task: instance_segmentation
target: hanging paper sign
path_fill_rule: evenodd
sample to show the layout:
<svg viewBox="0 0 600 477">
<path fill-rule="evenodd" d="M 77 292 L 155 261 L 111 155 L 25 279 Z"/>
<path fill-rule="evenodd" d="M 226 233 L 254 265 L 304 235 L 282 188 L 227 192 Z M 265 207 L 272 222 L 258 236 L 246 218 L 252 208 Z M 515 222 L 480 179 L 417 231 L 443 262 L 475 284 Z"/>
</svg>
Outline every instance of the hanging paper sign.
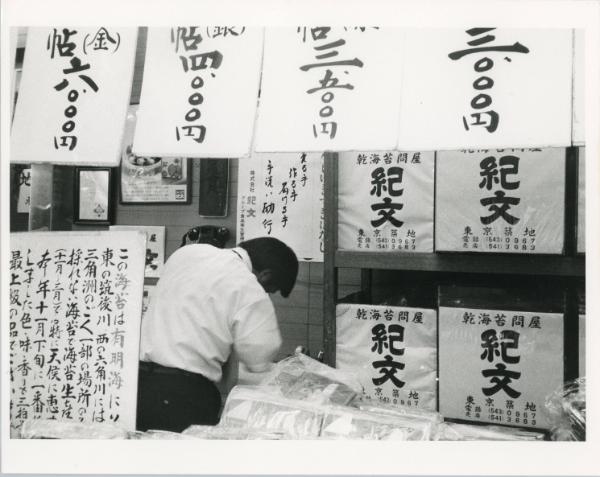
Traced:
<svg viewBox="0 0 600 477">
<path fill-rule="evenodd" d="M 577 253 L 585 253 L 585 148 L 583 147 L 578 148 L 578 199 L 577 222 Z"/>
<path fill-rule="evenodd" d="M 338 162 L 339 173 L 338 190 L 338 242 L 341 249 L 372 251 L 433 252 L 434 180 L 434 152 L 408 152 L 388 151 L 379 153 L 341 153 Z"/>
<path fill-rule="evenodd" d="M 36 27 L 28 29 L 23 69 L 11 138 L 11 162 L 43 162 L 55 164 L 113 166 L 118 165 L 125 118 L 131 91 L 137 33 L 137 28 L 105 27 L 81 28 L 58 28 Z"/>
<path fill-rule="evenodd" d="M 128 110 L 123 141 L 120 174 L 121 203 L 137 204 L 151 203 L 168 203 L 187 204 L 191 203 L 192 187 L 191 168 L 191 160 L 181 157 L 138 156 L 132 152 L 133 135 L 135 130 L 139 106 L 133 105 Z"/>
<path fill-rule="evenodd" d="M 293 249 L 299 260 L 323 261 L 324 222 L 323 207 L 323 160 L 321 153 L 285 153 L 283 154 L 254 154 L 250 158 L 239 161 L 238 179 L 237 226 L 237 242 L 263 236 L 271 236 L 280 239 Z"/>
<path fill-rule="evenodd" d="M 403 46 L 403 36 L 398 28 L 361 27 L 301 27 L 297 28 L 272 28 L 266 30 L 262 85 L 255 144 L 255 151 L 284 151 L 369 150 L 394 149 L 398 134 Z"/>
<path fill-rule="evenodd" d="M 399 307 L 363 305 L 338 305 L 336 309 L 336 368 L 350 372 L 357 375 L 363 387 L 367 399 L 392 405 L 407 406 L 428 410 L 436 411 L 436 378 L 437 330 L 435 310 Z"/>
<path fill-rule="evenodd" d="M 31 168 L 26 168 L 28 169 L 23 169 L 18 172 L 18 190 L 17 213 L 29 213 L 31 204 Z"/>
<path fill-rule="evenodd" d="M 571 142 L 572 72 L 572 31 L 567 29 L 530 29 L 472 28 L 467 30 L 455 29 L 411 29 L 407 35 L 398 150 L 447 150 L 464 148 L 568 146 Z"/>
<path fill-rule="evenodd" d="M 134 154 L 145 156 L 174 156 L 224 158 L 245 156 L 249 153 L 255 116 L 260 74 L 263 40 L 263 30 L 259 28 L 235 27 L 180 26 L 169 28 L 149 28 L 148 34 L 139 112 L 133 147 Z"/>
<path fill-rule="evenodd" d="M 438 152 L 437 157 L 436 202 L 436 251 L 445 251 L 549 254 L 562 254 L 564 240 L 565 150 L 561 148 L 547 149 L 511 149 Z"/>
<path fill-rule="evenodd" d="M 443 417 L 523 427 L 548 428 L 550 424 L 544 411 L 545 398 L 563 384 L 563 362 L 564 358 L 563 339 L 563 315 L 559 313 L 542 313 L 439 307 L 439 410 Z"/>
<path fill-rule="evenodd" d="M 139 231 L 144 233 L 146 237 L 145 272 L 145 278 L 159 278 L 164 264 L 165 244 L 165 227 L 161 226 L 115 225 L 108 228 L 112 231 Z"/>
<path fill-rule="evenodd" d="M 156 291 L 156 285 L 144 285 L 143 289 L 142 306 L 142 313 L 141 315 L 142 321 L 148 309 Z"/>
<path fill-rule="evenodd" d="M 585 42 L 585 34 L 584 30 L 579 29 L 574 31 L 574 60 L 573 75 L 573 110 L 572 141 L 573 145 L 583 146 L 585 143 L 585 52 L 584 46 Z"/>
<path fill-rule="evenodd" d="M 9 328 L 11 405 L 10 410 L 11 436 L 18 437 L 18 429 L 25 419 L 51 418 L 82 423 L 115 423 L 128 430 L 135 430 L 140 323 L 144 260 L 144 236 L 138 233 L 122 232 L 35 232 L 11 234 Z"/>
</svg>

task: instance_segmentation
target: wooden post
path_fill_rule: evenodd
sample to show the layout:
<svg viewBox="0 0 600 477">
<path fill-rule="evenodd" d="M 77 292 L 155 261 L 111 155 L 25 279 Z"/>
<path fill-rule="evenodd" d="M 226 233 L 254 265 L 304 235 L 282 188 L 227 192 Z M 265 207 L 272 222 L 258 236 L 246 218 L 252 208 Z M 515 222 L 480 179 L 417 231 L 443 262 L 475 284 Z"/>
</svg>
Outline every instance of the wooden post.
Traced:
<svg viewBox="0 0 600 477">
<path fill-rule="evenodd" d="M 323 281 L 324 287 L 323 300 L 324 340 L 324 362 L 335 368 L 336 359 L 335 355 L 336 347 L 336 315 L 335 310 L 337 302 L 338 284 L 338 278 L 335 257 L 338 243 L 337 239 L 338 213 L 337 207 L 338 201 L 338 182 L 337 153 L 328 152 L 324 154 L 324 216 L 325 220 L 324 231 L 324 277 Z"/>
</svg>

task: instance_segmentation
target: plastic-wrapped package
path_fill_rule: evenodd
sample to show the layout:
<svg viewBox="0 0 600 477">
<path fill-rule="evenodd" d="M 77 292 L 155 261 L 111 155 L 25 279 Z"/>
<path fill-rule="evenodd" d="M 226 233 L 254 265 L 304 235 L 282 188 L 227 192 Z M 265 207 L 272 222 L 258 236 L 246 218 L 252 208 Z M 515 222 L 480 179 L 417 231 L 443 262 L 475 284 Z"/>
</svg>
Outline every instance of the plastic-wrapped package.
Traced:
<svg viewBox="0 0 600 477">
<path fill-rule="evenodd" d="M 86 424 L 63 420 L 45 419 L 30 419 L 23 422 L 20 435 L 23 439 L 127 439 L 129 435 L 127 431 L 113 424 L 103 423 Z"/>
<path fill-rule="evenodd" d="M 324 416 L 321 431 L 321 438 L 336 439 L 361 439 L 384 440 L 420 441 L 429 439 L 436 424 L 433 420 L 405 416 L 373 412 L 346 407 L 336 406 L 328 406 Z"/>
<path fill-rule="evenodd" d="M 261 382 L 261 386 L 270 386 L 278 389 L 282 396 L 292 399 L 298 399 L 316 403 L 327 403 L 343 405 L 348 405 L 362 393 L 362 386 L 356 377 L 328 366 L 301 353 L 297 353 L 292 356 L 284 359 L 277 363 L 274 368 Z"/>
<path fill-rule="evenodd" d="M 322 418 L 322 411 L 320 407 L 298 400 L 289 399 L 273 394 L 270 387 L 250 386 L 235 386 L 230 392 L 224 407 L 219 425 L 223 427 L 236 427 L 256 429 L 264 431 L 271 431 L 284 432 L 292 438 L 316 438 L 319 434 Z"/>
<path fill-rule="evenodd" d="M 384 416 L 395 416 L 403 418 L 409 418 L 418 419 L 431 422 L 435 425 L 444 421 L 442 415 L 437 412 L 433 411 L 422 410 L 414 407 L 400 406 L 393 406 L 388 404 L 378 403 L 367 403 L 359 402 L 357 407 L 359 410 Z"/>
<path fill-rule="evenodd" d="M 551 436 L 552 440 L 563 441 L 584 441 L 586 434 L 586 378 L 582 377 L 572 381 L 568 382 L 547 397 L 545 403 L 545 411 L 553 425 L 551 431 Z"/>
<path fill-rule="evenodd" d="M 193 439 L 193 437 L 174 432 L 161 430 L 149 430 L 145 432 L 137 431 L 129 433 L 128 439 L 139 440 L 188 440 Z"/>
<path fill-rule="evenodd" d="M 473 441 L 478 440 L 501 441 L 533 441 L 544 440 L 544 433 L 514 428 L 489 425 L 470 425 L 445 422 L 438 425 L 436 429 L 435 435 L 432 436 L 432 440 L 439 441 Z"/>
<path fill-rule="evenodd" d="M 278 440 L 285 439 L 289 437 L 284 431 L 265 431 L 249 428 L 242 428 L 234 427 L 234 428 L 219 426 L 193 425 L 184 430 L 182 434 L 198 439 L 223 440 Z"/>
</svg>

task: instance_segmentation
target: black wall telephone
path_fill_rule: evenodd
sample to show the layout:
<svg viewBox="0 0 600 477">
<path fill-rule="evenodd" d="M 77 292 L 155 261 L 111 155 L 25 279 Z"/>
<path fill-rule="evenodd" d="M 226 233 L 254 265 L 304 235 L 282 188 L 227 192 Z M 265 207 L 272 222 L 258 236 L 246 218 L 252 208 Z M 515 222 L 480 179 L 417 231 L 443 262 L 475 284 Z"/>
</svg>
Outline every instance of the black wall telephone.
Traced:
<svg viewBox="0 0 600 477">
<path fill-rule="evenodd" d="M 230 235 L 228 228 L 222 226 L 205 225 L 190 228 L 183 237 L 181 246 L 196 243 L 204 243 L 213 245 L 220 248 L 224 248 L 226 243 Z"/>
</svg>

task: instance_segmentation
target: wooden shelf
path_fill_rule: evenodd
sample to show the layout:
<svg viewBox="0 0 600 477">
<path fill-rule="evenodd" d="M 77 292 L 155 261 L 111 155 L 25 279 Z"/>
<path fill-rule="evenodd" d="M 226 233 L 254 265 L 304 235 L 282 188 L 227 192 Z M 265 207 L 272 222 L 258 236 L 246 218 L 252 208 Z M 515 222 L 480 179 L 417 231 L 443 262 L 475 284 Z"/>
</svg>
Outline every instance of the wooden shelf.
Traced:
<svg viewBox="0 0 600 477">
<path fill-rule="evenodd" d="M 414 271 L 472 273 L 535 275 L 573 277 L 585 277 L 585 260 L 584 256 L 571 257 L 567 256 L 541 255 L 520 255 L 461 253 L 413 253 L 363 252 L 344 250 L 336 250 L 335 255 L 335 267 L 359 268 Z"/>
</svg>

